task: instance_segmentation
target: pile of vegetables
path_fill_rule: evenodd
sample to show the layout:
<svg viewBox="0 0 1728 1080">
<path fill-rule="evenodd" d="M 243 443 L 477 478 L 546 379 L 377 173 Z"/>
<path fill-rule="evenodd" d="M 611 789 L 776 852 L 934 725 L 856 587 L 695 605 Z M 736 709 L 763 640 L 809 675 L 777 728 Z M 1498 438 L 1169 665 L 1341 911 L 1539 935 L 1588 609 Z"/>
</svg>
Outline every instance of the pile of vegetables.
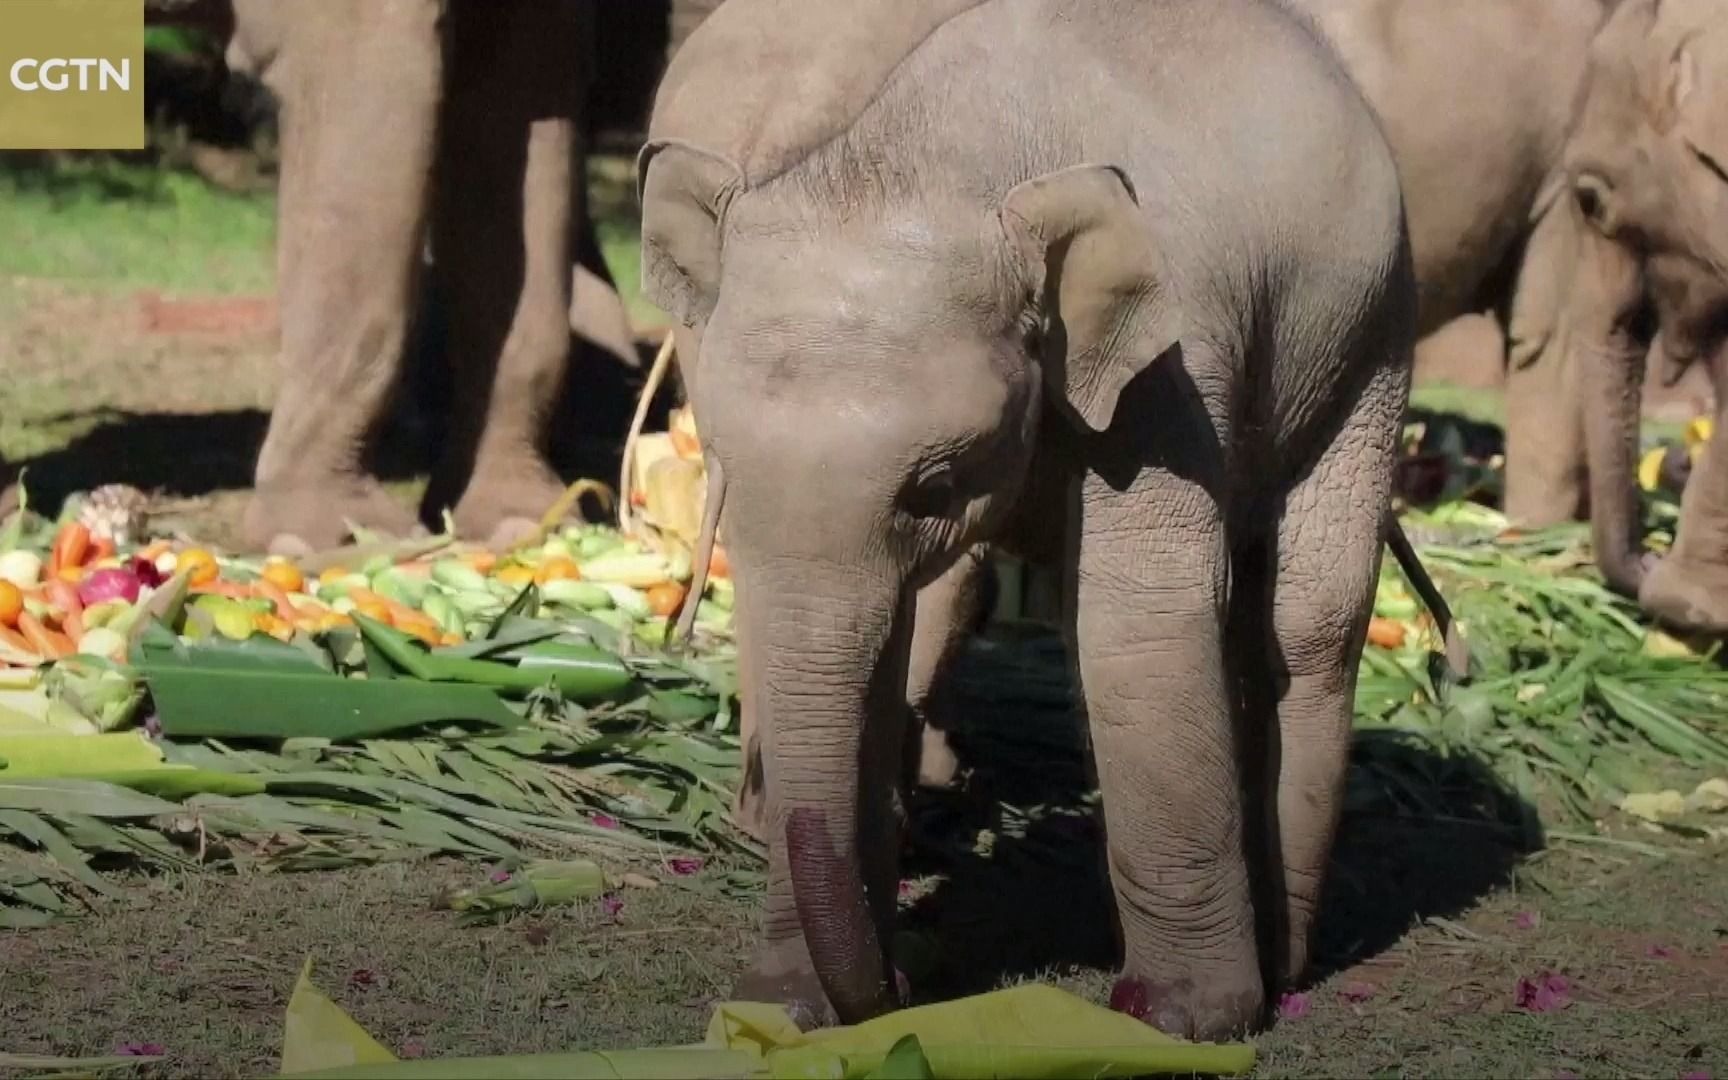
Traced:
<svg viewBox="0 0 1728 1080">
<path fill-rule="evenodd" d="M 73 510 L 47 524 L 21 510 L 0 528 L 0 928 L 74 912 L 109 886 L 100 865 L 328 867 L 435 852 L 519 862 L 532 856 L 663 860 L 668 852 L 760 854 L 728 817 L 740 768 L 732 582 L 723 549 L 715 549 L 691 642 L 669 645 L 668 625 L 686 604 L 705 482 L 699 441 L 687 414 L 675 414 L 671 431 L 634 442 L 622 525 L 553 526 L 571 507 L 554 507 L 538 536 L 508 552 L 490 552 L 441 537 L 406 542 L 365 536 L 353 547 L 296 560 L 233 556 L 184 540 L 94 534 Z M 1602 587 L 1581 525 L 1519 534 L 1496 512 L 1462 499 L 1405 515 L 1406 527 L 1471 643 L 1472 678 L 1460 684 L 1445 673 L 1433 620 L 1386 559 L 1359 674 L 1353 806 L 1366 796 L 1400 814 L 1547 815 L 1591 823 L 1651 792 L 1728 772 L 1728 672 L 1704 643 L 1679 641 L 1643 624 L 1635 607 Z M 969 680 L 983 744 L 1020 740 L 1048 774 L 1053 720 L 1069 706 L 1059 649 L 1043 649 L 1025 663 Z M 1491 776 L 1521 805 L 1456 805 L 1454 776 L 1433 774 L 1437 760 Z M 1650 499 L 1657 548 L 1671 531 L 1677 508 L 1658 494 Z M 1003 724 L 1011 700 L 1036 714 L 1039 731 Z M 999 642 L 974 654 L 1001 667 Z"/>
</svg>

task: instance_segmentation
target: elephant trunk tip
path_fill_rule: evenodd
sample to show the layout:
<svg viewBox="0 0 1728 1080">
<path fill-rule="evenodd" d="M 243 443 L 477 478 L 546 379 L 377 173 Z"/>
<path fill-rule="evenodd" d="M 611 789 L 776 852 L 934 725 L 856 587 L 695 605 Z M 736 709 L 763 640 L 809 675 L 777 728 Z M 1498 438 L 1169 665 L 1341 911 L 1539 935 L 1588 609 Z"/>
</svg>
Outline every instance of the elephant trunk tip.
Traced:
<svg viewBox="0 0 1728 1080">
<path fill-rule="evenodd" d="M 834 843 L 827 814 L 816 808 L 802 807 L 791 810 L 786 825 L 788 859 L 796 905 L 817 976 L 842 1024 L 856 1024 L 896 1009 L 899 987 L 888 982 L 889 967 L 877 935 L 856 861 L 843 856 Z"/>
</svg>

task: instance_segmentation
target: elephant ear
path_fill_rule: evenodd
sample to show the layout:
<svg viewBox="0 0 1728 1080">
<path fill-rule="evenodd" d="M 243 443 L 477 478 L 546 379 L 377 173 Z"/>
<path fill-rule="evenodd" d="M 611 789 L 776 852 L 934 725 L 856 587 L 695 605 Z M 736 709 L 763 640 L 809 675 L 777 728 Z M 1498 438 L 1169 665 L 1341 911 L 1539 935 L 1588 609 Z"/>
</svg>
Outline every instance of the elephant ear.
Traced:
<svg viewBox="0 0 1728 1080">
<path fill-rule="evenodd" d="M 1131 181 L 1118 167 L 1082 164 L 1023 182 L 1010 191 L 1001 210 L 1004 227 L 1017 244 L 1030 272 L 1033 295 L 1040 298 L 1045 326 L 1043 368 L 1052 393 L 1093 432 L 1109 429 L 1120 396 L 1131 381 L 1177 343 L 1180 327 L 1164 260 L 1142 213 Z"/>
<path fill-rule="evenodd" d="M 1720 68 L 1728 52 L 1728 32 L 1718 27 L 1709 27 L 1689 33 L 1674 49 L 1668 60 L 1662 96 L 1667 119 L 1694 158 L 1723 182 L 1728 183 L 1728 101 L 1728 78 Z"/>
<path fill-rule="evenodd" d="M 644 296 L 687 328 L 704 324 L 714 309 L 719 285 L 721 242 L 720 226 L 730 199 L 742 185 L 742 170 L 725 158 L 676 139 L 649 142 L 638 156 L 639 193 L 643 215 L 642 248 L 642 284 Z"/>
</svg>

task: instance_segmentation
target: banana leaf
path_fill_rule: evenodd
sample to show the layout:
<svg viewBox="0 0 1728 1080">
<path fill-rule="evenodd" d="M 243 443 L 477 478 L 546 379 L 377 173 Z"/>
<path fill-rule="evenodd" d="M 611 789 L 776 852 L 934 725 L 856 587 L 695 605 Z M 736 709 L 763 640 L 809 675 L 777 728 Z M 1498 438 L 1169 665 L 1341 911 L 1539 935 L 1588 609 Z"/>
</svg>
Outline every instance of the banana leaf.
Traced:
<svg viewBox="0 0 1728 1080">
<path fill-rule="evenodd" d="M 949 1080 L 1011 1076 L 1057 1080 L 1179 1074 L 1242 1074 L 1254 1066 L 1255 1050 L 1247 1044 L 1189 1044 L 1051 986 L 1033 984 L 889 1014 L 862 1024 L 804 1033 L 778 1005 L 734 1002 L 718 1005 L 702 1045 L 655 1049 L 457 1059 L 398 1061 L 310 984 L 308 963 L 291 999 L 281 1074 L 323 1078 L 418 1077 L 590 1078 L 711 1077 L 939 1077 Z"/>
<path fill-rule="evenodd" d="M 265 786 L 254 777 L 167 763 L 161 750 L 138 731 L 88 736 L 56 735 L 0 735 L 0 780 L 49 777 L 90 779 L 149 793 L 177 801 L 198 793 L 241 795 L 263 792 Z"/>
<path fill-rule="evenodd" d="M 433 685 L 404 679 L 380 680 L 346 678 L 334 673 L 305 651 L 260 637 L 237 643 L 216 638 L 189 645 L 158 624 L 145 633 L 133 653 L 133 664 L 151 691 L 163 735 L 178 738 L 266 738 L 320 737 L 336 741 L 361 739 L 439 723 L 476 722 L 500 729 L 519 726 L 523 721 L 488 688 L 458 684 Z"/>
</svg>

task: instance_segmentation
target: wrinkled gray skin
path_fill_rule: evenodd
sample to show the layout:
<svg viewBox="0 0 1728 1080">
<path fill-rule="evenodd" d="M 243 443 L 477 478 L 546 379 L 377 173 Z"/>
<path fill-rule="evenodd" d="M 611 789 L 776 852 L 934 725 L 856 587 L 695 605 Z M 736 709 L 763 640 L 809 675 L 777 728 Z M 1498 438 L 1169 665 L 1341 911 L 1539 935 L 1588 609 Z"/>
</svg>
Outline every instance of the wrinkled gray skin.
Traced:
<svg viewBox="0 0 1728 1080">
<path fill-rule="evenodd" d="M 346 534 L 345 519 L 402 534 L 414 528 L 415 516 L 389 496 L 362 466 L 362 452 L 386 413 L 399 376 L 423 248 L 429 238 L 447 298 L 455 392 L 444 452 L 426 496 L 428 513 L 450 506 L 461 534 L 502 543 L 529 529 L 563 489 L 546 458 L 548 418 L 565 379 L 571 330 L 629 363 L 636 362 L 627 318 L 616 292 L 591 269 L 574 267 L 578 237 L 591 228 L 584 208 L 581 125 L 594 6 L 582 0 L 322 0 L 307 4 L 235 0 L 229 67 L 258 76 L 280 100 L 282 135 L 278 253 L 283 379 L 256 471 L 256 495 L 245 516 L 248 539 L 286 552 L 332 546 Z"/>
<path fill-rule="evenodd" d="M 1593 35 L 1607 16 L 1608 0 L 1472 0 L 1468 3 L 1435 3 L 1430 0 L 1295 0 L 1318 20 L 1375 109 L 1398 161 L 1408 212 L 1420 297 L 1419 333 L 1427 335 L 1467 312 L 1495 311 L 1508 330 L 1506 507 L 1509 515 L 1532 526 L 1570 520 L 1583 513 L 1584 455 L 1582 387 L 1555 362 L 1552 344 L 1561 333 L 1559 303 L 1572 258 L 1568 215 L 1553 210 L 1564 202 L 1560 159 Z"/>
<path fill-rule="evenodd" d="M 1563 206 L 1560 157 L 1593 34 L 1605 16 L 1605 0 L 1481 0 L 1467 4 L 1411 0 L 1291 0 L 1317 22 L 1374 108 L 1393 151 L 1404 188 L 1418 287 L 1418 365 L 1424 348 L 1445 348 L 1441 331 L 1468 313 L 1495 310 L 1509 328 L 1509 343 L 1493 341 L 1495 369 L 1509 358 L 1507 504 L 1509 514 L 1531 525 L 1570 520 L 1584 511 L 1583 386 L 1557 361 L 1555 344 L 1565 337 L 1559 309 L 1574 258 L 1575 230 Z M 953 722 L 949 671 L 978 617 L 985 570 L 982 558 L 963 562 L 920 596 L 907 684 L 914 729 L 910 753 L 921 784 L 943 787 L 954 779 L 957 762 L 944 733 Z M 760 809 L 746 801 L 740 805 L 743 821 L 756 822 Z"/>
<path fill-rule="evenodd" d="M 1728 633 L 1728 439 L 1714 438 L 1686 484 L 1676 544 L 1660 561 L 1642 552 L 1635 468 L 1645 341 L 1652 318 L 1661 331 L 1651 347 L 1658 365 L 1672 380 L 1696 362 L 1710 365 L 1719 412 L 1728 401 L 1724 339 L 1728 334 L 1728 0 L 1624 0 L 1592 47 L 1588 83 L 1576 128 L 1565 157 L 1575 216 L 1585 222 L 1566 320 L 1574 326 L 1571 361 L 1590 385 L 1590 477 L 1596 559 L 1611 585 L 1638 597 L 1645 610 L 1678 627 Z"/>
<path fill-rule="evenodd" d="M 729 0 L 680 51 L 662 87 L 642 162 L 645 289 L 702 342 L 690 392 L 725 499 L 728 547 L 738 584 L 743 683 L 764 742 L 770 881 L 762 943 L 737 996 L 788 1001 L 803 1019 L 861 1020 L 896 1004 L 896 981 L 884 952 L 897 895 L 898 783 L 913 595 L 978 542 L 1009 538 L 1011 512 L 1062 525 L 1072 639 L 1095 749 L 1125 961 L 1114 1004 L 1172 1033 L 1215 1038 L 1260 1024 L 1268 983 L 1302 973 L 1338 812 L 1356 675 L 1409 378 L 1415 296 L 1395 166 L 1365 103 L 1312 33 L 1273 6 L 1245 0 L 1200 3 L 1115 0 Z"/>
</svg>

